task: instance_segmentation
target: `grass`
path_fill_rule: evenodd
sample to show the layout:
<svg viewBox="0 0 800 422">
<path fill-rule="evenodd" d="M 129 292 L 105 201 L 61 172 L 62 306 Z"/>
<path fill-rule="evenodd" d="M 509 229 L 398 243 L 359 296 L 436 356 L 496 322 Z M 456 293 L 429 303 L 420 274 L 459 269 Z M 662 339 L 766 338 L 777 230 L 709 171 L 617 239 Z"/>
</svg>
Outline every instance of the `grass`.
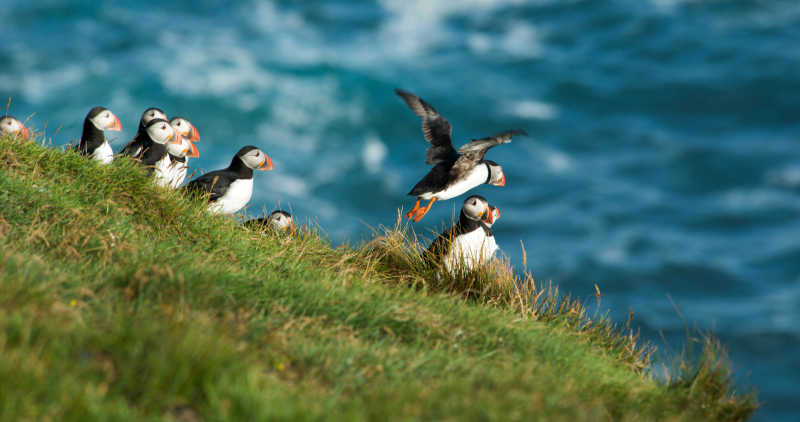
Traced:
<svg viewBox="0 0 800 422">
<path fill-rule="evenodd" d="M 103 168 L 74 153 L 8 140 L 0 142 L 0 420 L 429 420 L 550 420 L 579 421 L 628 420 L 746 420 L 756 407 L 755 393 L 736 394 L 722 347 L 710 338 L 698 359 L 684 360 L 666 378 L 654 376 L 649 359 L 655 348 L 641 343 L 627 325 L 616 326 L 600 315 L 588 315 L 582 302 L 559 295 L 556 286 L 538 284 L 528 275 L 519 276 L 503 261 L 463 277 L 442 277 L 419 257 L 420 244 L 407 227 L 382 228 L 373 241 L 361 246 L 332 248 L 319 228 L 303 228 L 294 238 L 245 229 L 235 219 L 208 215 L 202 202 L 152 186 L 135 162 L 123 158 Z"/>
</svg>

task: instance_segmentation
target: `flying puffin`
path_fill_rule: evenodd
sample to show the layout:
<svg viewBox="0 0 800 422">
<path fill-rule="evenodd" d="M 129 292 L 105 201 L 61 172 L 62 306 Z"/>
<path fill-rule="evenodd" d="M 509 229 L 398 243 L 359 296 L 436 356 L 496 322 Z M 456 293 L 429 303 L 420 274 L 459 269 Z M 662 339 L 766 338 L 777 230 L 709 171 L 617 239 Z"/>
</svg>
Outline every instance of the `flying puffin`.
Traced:
<svg viewBox="0 0 800 422">
<path fill-rule="evenodd" d="M 291 215 L 289 212 L 282 210 L 275 210 L 269 214 L 266 218 L 260 218 L 247 220 L 244 225 L 251 228 L 266 228 L 278 232 L 288 232 L 293 234 L 297 231 Z"/>
<path fill-rule="evenodd" d="M 510 130 L 489 137 L 471 141 L 455 150 L 452 144 L 452 128 L 449 122 L 430 105 L 418 96 L 406 91 L 395 89 L 396 94 L 401 97 L 415 114 L 422 118 L 422 128 L 425 139 L 431 144 L 426 153 L 426 164 L 435 166 L 414 187 L 408 194 L 418 198 L 414 206 L 406 215 L 407 218 L 413 218 L 416 223 L 421 220 L 437 200 L 447 200 L 458 196 L 481 184 L 489 184 L 497 186 L 504 186 L 506 182 L 502 167 L 493 161 L 483 159 L 486 153 L 491 147 L 511 142 L 512 136 L 527 133 L 521 130 Z M 426 207 L 419 208 L 421 199 L 430 200 Z"/>
<path fill-rule="evenodd" d="M 81 139 L 77 147 L 78 152 L 84 155 L 88 156 L 104 165 L 113 162 L 113 151 L 107 140 L 105 139 L 103 131 L 107 130 L 114 131 L 120 131 L 122 128 L 120 121 L 111 111 L 103 107 L 98 106 L 91 109 L 85 118 L 83 128 Z"/>
<path fill-rule="evenodd" d="M 216 214 L 231 214 L 243 208 L 250 200 L 253 190 L 253 169 L 265 171 L 273 170 L 273 163 L 269 156 L 254 146 L 246 146 L 238 151 L 227 168 L 210 172 L 198 177 L 187 184 L 186 189 L 190 192 L 205 194 L 210 194 L 208 210 Z"/>
<path fill-rule="evenodd" d="M 28 140 L 30 135 L 28 130 L 23 123 L 14 117 L 9 115 L 4 116 L 0 117 L 0 136 L 5 137 L 15 137 L 19 136 L 24 140 Z"/>
<path fill-rule="evenodd" d="M 165 113 L 160 109 L 152 106 L 144 111 L 140 119 L 140 123 L 138 127 L 137 133 L 134 137 L 123 149 L 120 153 L 121 155 L 134 157 L 139 155 L 145 141 L 147 124 L 152 120 L 158 118 L 166 120 L 167 118 Z"/>
<path fill-rule="evenodd" d="M 457 223 L 445 231 L 431 243 L 425 254 L 431 262 L 443 265 L 446 270 L 452 274 L 462 271 L 470 271 L 490 260 L 498 248 L 491 227 L 500 215 L 499 209 L 490 205 L 486 199 L 478 195 L 472 195 L 465 200 Z"/>
<path fill-rule="evenodd" d="M 181 143 L 168 143 L 166 146 L 169 157 L 168 165 L 163 173 L 159 171 L 156 174 L 156 181 L 160 185 L 176 189 L 182 185 L 186 177 L 188 166 L 188 158 L 194 158 L 199 157 L 199 153 L 193 141 L 200 141 L 199 133 L 195 127 L 186 119 L 181 117 L 176 117 L 170 120 L 170 124 L 180 137 Z"/>
</svg>

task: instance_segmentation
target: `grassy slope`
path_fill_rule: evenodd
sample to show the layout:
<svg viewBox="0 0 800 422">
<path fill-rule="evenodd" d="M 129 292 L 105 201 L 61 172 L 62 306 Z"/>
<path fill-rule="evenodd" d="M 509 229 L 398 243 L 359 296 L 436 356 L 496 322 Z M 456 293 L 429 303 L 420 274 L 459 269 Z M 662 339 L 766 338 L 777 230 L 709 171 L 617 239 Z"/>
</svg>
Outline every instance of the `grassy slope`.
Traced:
<svg viewBox="0 0 800 422">
<path fill-rule="evenodd" d="M 399 276 L 392 273 L 394 267 L 360 249 L 332 249 L 318 234 L 307 232 L 297 240 L 274 237 L 240 228 L 233 219 L 206 215 L 198 202 L 153 187 L 131 160 L 121 160 L 102 168 L 74 154 L 0 139 L 0 403 L 0 420 L 170 419 L 189 420 L 320 419 L 413 419 L 594 420 L 733 420 L 746 418 L 754 408 L 752 397 L 733 396 L 724 364 L 689 369 L 667 384 L 632 366 L 632 359 L 603 339 L 559 318 L 542 318 L 497 301 L 474 299 L 425 287 L 424 273 Z M 405 288 L 408 281 L 420 288 Z"/>
</svg>

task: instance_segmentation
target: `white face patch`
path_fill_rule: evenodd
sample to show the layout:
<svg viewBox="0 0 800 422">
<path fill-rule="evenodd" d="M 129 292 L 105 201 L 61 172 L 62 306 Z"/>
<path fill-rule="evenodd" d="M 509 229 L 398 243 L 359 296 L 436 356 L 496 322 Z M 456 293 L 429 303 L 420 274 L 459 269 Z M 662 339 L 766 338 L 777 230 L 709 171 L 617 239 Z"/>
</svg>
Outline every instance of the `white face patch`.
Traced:
<svg viewBox="0 0 800 422">
<path fill-rule="evenodd" d="M 94 117 L 90 119 L 90 120 L 96 128 L 102 131 L 107 130 L 111 128 L 115 125 L 116 117 L 111 111 L 106 109 Z"/>
<path fill-rule="evenodd" d="M 166 115 L 162 112 L 158 110 L 154 109 L 149 109 L 144 112 L 141 121 L 142 125 L 145 126 L 151 121 L 157 118 L 167 120 Z"/>
<path fill-rule="evenodd" d="M 273 229 L 282 230 L 289 228 L 292 223 L 292 218 L 287 216 L 282 213 L 277 212 L 270 214 L 267 220 L 268 226 Z"/>
<path fill-rule="evenodd" d="M 147 128 L 147 132 L 151 139 L 155 142 L 161 144 L 165 144 L 171 140 L 175 135 L 175 130 L 166 122 L 160 122 L 157 124 L 153 124 Z"/>
<path fill-rule="evenodd" d="M 245 164 L 251 169 L 255 169 L 259 167 L 266 162 L 266 155 L 260 150 L 254 149 L 241 156 L 240 157 Z"/>
<path fill-rule="evenodd" d="M 479 220 L 484 217 L 487 211 L 488 207 L 488 203 L 482 199 L 477 197 L 468 197 L 465 201 L 462 207 L 463 210 L 466 215 L 474 220 Z"/>
<path fill-rule="evenodd" d="M 170 125 L 182 136 L 186 138 L 191 138 L 192 125 L 184 118 L 176 118 L 170 121 Z"/>
<path fill-rule="evenodd" d="M 15 118 L 9 116 L 5 116 L 0 121 L 0 135 L 19 135 L 21 130 L 23 126 L 21 122 Z"/>
</svg>

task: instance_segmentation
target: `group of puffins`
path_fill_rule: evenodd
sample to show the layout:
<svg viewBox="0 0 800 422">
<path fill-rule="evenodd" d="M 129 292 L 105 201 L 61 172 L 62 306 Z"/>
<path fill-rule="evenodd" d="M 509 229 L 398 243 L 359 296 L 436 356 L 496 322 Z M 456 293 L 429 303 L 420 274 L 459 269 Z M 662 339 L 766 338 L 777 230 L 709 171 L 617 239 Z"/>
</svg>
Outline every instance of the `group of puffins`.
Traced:
<svg viewBox="0 0 800 422">
<path fill-rule="evenodd" d="M 200 157 L 195 143 L 201 140 L 197 128 L 184 117 L 168 118 L 160 108 L 148 108 L 141 116 L 137 133 L 118 155 L 132 157 L 140 163 L 157 185 L 170 189 L 183 189 L 195 195 L 203 195 L 208 202 L 208 212 L 216 214 L 233 214 L 245 207 L 252 197 L 254 170 L 268 171 L 274 169 L 271 158 L 255 146 L 249 145 L 238 150 L 227 168 L 206 173 L 192 180 L 182 187 L 187 175 L 188 159 Z M 526 134 L 521 130 L 511 130 L 467 143 L 456 150 L 452 143 L 452 127 L 445 117 L 423 99 L 407 91 L 396 89 L 396 93 L 421 120 L 424 137 L 429 144 L 426 154 L 426 164 L 434 166 L 408 193 L 418 199 L 405 217 L 417 222 L 423 218 L 435 202 L 455 198 L 482 184 L 505 186 L 506 178 L 500 165 L 483 157 L 491 147 L 511 142 L 513 136 Z M 425 256 L 451 273 L 473 269 L 488 262 L 498 249 L 491 227 L 500 216 L 500 210 L 478 194 L 464 200 L 458 221 L 434 240 L 426 251 Z M 122 127 L 119 118 L 107 108 L 98 106 L 91 109 L 85 118 L 81 138 L 74 150 L 103 165 L 111 164 L 115 155 L 103 131 L 120 131 Z M 247 220 L 244 224 L 250 227 L 264 227 L 282 232 L 296 232 L 291 213 L 277 209 L 264 218 Z M 28 129 L 16 118 L 7 115 L 0 118 L 0 136 L 18 137 L 27 140 L 30 136 Z M 427 206 L 420 207 L 421 200 L 428 200 Z"/>
</svg>

